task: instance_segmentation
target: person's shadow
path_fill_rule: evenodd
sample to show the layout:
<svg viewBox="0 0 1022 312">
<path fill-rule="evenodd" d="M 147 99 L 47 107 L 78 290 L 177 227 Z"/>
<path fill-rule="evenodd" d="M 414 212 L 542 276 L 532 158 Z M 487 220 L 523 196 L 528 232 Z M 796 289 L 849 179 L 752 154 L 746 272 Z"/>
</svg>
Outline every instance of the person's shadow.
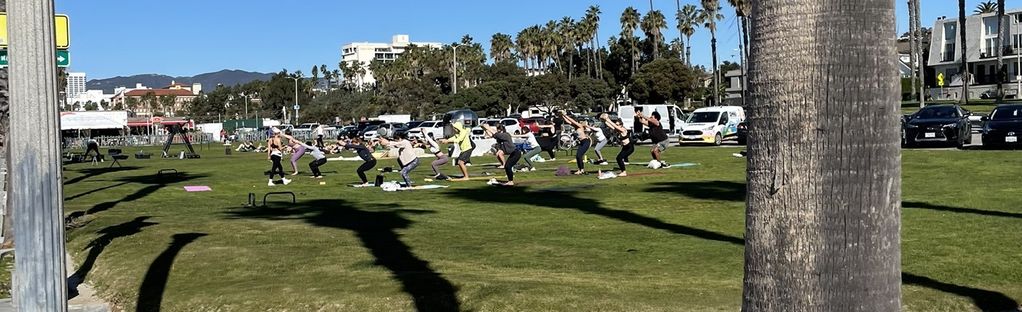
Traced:
<svg viewBox="0 0 1022 312">
<path fill-rule="evenodd" d="M 159 224 L 152 222 L 147 222 L 149 216 L 136 217 L 131 221 L 107 227 L 98 231 L 101 235 L 90 242 L 86 247 L 90 249 L 86 259 L 72 275 L 68 279 L 69 298 L 77 297 L 77 286 L 84 282 L 88 274 L 93 268 L 98 257 L 113 240 L 118 238 L 131 236 L 140 232 L 143 228 Z"/>
<path fill-rule="evenodd" d="M 76 211 L 71 213 L 65 217 L 65 223 L 70 223 L 76 219 L 87 215 L 91 215 L 111 209 L 120 204 L 142 199 L 170 185 L 206 177 L 209 176 L 204 174 L 198 175 L 193 175 L 185 173 L 174 175 L 159 175 L 135 176 L 122 178 L 115 180 L 123 183 L 113 185 L 117 186 L 125 184 L 144 184 L 146 186 L 120 199 L 99 203 L 84 211 Z"/>
<path fill-rule="evenodd" d="M 208 234 L 201 233 L 186 233 L 184 234 L 175 234 L 171 243 L 152 263 L 147 271 L 140 287 L 136 303 L 136 311 L 152 311 L 159 312 L 161 307 L 163 296 L 172 266 L 177 255 L 185 246 Z"/>
<path fill-rule="evenodd" d="M 353 231 L 363 244 L 376 259 L 375 264 L 387 268 L 391 273 L 393 278 L 402 284 L 402 289 L 412 297 L 417 311 L 460 311 L 460 303 L 457 297 L 457 288 L 440 274 L 432 269 L 429 262 L 419 258 L 411 251 L 411 247 L 401 241 L 397 230 L 409 227 L 413 223 L 401 214 L 425 214 L 434 212 L 426 210 L 396 209 L 392 207 L 381 207 L 384 209 L 359 209 L 342 200 L 313 200 L 299 203 L 290 207 L 260 207 L 235 210 L 228 213 L 230 218 L 249 218 L 275 220 L 302 220 L 312 225 Z"/>
</svg>

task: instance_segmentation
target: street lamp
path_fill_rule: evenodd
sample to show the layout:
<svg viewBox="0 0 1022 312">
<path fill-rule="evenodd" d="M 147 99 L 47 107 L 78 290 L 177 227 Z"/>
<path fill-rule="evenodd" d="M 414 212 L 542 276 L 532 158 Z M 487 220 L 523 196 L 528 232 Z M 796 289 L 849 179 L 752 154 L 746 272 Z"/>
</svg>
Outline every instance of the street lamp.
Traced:
<svg viewBox="0 0 1022 312">
<path fill-rule="evenodd" d="M 295 83 L 295 94 L 294 98 L 295 104 L 294 109 L 295 111 L 294 120 L 293 124 L 297 123 L 299 118 L 298 113 L 299 108 L 298 93 L 298 80 L 299 82 L 300 77 L 291 77 L 291 79 L 293 79 Z"/>
<path fill-rule="evenodd" d="M 453 49 L 453 60 L 454 66 L 453 79 L 452 90 L 453 94 L 457 94 L 457 88 L 458 84 L 457 71 L 458 67 L 457 56 L 457 51 L 458 45 L 454 44 L 456 45 L 452 45 Z"/>
</svg>

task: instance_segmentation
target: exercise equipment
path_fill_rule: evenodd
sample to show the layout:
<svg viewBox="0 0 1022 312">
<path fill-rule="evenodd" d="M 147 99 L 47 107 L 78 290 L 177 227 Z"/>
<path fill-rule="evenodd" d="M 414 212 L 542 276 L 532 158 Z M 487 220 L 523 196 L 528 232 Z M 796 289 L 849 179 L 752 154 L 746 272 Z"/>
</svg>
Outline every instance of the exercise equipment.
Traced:
<svg viewBox="0 0 1022 312">
<path fill-rule="evenodd" d="M 189 159 L 196 159 L 201 157 L 194 151 L 189 138 L 180 125 L 175 124 L 167 126 L 168 133 L 166 142 L 163 149 L 163 157 L 166 158 L 173 157 L 168 153 L 174 138 L 176 135 L 180 135 L 188 151 L 184 156 L 184 158 Z"/>
<path fill-rule="evenodd" d="M 290 195 L 292 203 L 293 204 L 297 203 L 296 202 L 296 197 L 295 193 L 286 191 L 284 192 L 271 192 L 264 195 L 263 200 L 262 206 L 264 206 L 265 207 L 267 202 L 267 198 L 271 196 L 272 195 Z"/>
</svg>

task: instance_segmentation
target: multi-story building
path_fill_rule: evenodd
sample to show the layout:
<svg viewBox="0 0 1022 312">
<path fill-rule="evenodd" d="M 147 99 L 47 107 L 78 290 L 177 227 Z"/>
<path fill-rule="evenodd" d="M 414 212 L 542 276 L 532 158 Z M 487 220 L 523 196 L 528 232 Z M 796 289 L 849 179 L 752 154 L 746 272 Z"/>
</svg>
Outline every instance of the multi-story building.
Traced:
<svg viewBox="0 0 1022 312">
<path fill-rule="evenodd" d="M 998 81 L 997 72 L 997 44 L 999 23 L 996 14 L 991 13 L 968 16 L 965 21 L 967 46 L 966 61 L 967 68 L 972 78 L 968 80 L 970 98 L 978 98 L 985 92 L 994 88 Z M 933 88 L 930 93 L 935 99 L 959 99 L 963 81 L 961 73 L 962 51 L 959 28 L 960 24 L 957 19 L 950 19 L 941 17 L 935 22 L 932 32 L 927 63 L 929 70 L 927 79 L 930 87 L 938 87 L 932 78 L 943 73 L 945 83 L 944 88 Z M 1009 96 L 1018 96 L 1017 83 L 1019 79 L 1022 47 L 1022 9 L 1006 10 L 1003 22 L 1007 24 L 1009 37 L 1001 41 L 1004 60 L 1008 73 L 1005 89 Z"/>
<path fill-rule="evenodd" d="M 411 42 L 408 35 L 394 35 L 391 43 L 378 43 L 362 42 L 350 43 L 342 47 L 342 61 L 349 66 L 357 60 L 363 67 L 365 73 L 359 76 L 351 77 L 345 72 L 345 80 L 350 83 L 361 85 L 368 84 L 374 84 L 376 80 L 368 65 L 375 60 L 390 62 L 395 60 L 410 47 L 414 46 L 436 48 L 441 48 L 443 44 L 435 42 Z"/>
<path fill-rule="evenodd" d="M 190 102 L 196 98 L 201 90 L 201 85 L 195 84 L 189 87 L 187 86 L 174 83 L 164 89 L 152 89 L 137 83 L 135 88 L 118 88 L 111 101 L 113 105 L 119 104 L 126 109 L 132 112 L 137 116 L 152 116 L 156 113 L 162 113 L 166 116 L 173 116 L 178 112 L 184 110 Z M 168 106 L 164 105 L 164 99 L 169 97 L 173 99 L 173 104 Z M 160 106 L 160 111 L 153 112 L 153 110 L 153 105 Z M 155 103 L 147 103 L 147 101 L 152 101 Z"/>
<path fill-rule="evenodd" d="M 86 73 L 76 72 L 70 72 L 67 76 L 67 82 L 65 90 L 65 96 L 67 100 L 68 98 L 68 103 L 73 102 L 70 100 L 86 92 Z"/>
</svg>

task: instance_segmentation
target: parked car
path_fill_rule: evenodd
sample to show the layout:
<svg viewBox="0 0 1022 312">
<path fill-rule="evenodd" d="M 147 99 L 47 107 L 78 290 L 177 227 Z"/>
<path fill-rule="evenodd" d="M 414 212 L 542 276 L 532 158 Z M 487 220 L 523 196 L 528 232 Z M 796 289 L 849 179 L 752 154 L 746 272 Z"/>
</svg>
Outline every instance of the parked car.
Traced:
<svg viewBox="0 0 1022 312">
<path fill-rule="evenodd" d="M 350 138 L 357 134 L 356 132 L 358 127 L 354 126 L 345 126 L 340 128 L 338 132 L 338 138 Z"/>
<path fill-rule="evenodd" d="M 310 132 L 311 132 L 316 129 L 320 125 L 317 123 L 304 123 L 299 125 L 292 130 L 293 133 Z"/>
<path fill-rule="evenodd" d="M 969 120 L 970 112 L 957 105 L 933 105 L 925 107 L 910 116 L 905 122 L 903 128 L 906 146 L 914 146 L 920 143 L 940 143 L 949 144 L 960 148 L 967 144 L 971 144 L 971 124 Z"/>
<path fill-rule="evenodd" d="M 466 128 L 470 129 L 478 124 L 478 116 L 474 111 L 467 109 L 456 110 L 450 111 L 444 115 L 442 124 L 444 128 L 444 137 L 450 137 L 454 135 L 454 130 L 452 126 L 453 122 L 461 122 Z"/>
<path fill-rule="evenodd" d="M 982 138 L 983 146 L 988 148 L 1009 147 L 1022 147 L 1022 143 L 1019 142 L 1019 138 L 1022 137 L 1022 104 L 1004 104 L 996 107 L 989 117 L 983 117 L 985 124 L 982 130 Z"/>
<path fill-rule="evenodd" d="M 363 130 L 359 133 L 359 137 L 366 141 L 374 139 L 377 137 L 377 130 L 381 127 L 377 125 L 369 125 Z"/>
<path fill-rule="evenodd" d="M 680 143 L 709 143 L 715 145 L 721 145 L 725 139 L 737 137 L 738 125 L 744 121 L 745 117 L 744 108 L 737 106 L 720 106 L 718 107 L 709 107 L 697 109 L 691 114 L 684 127 L 680 139 Z"/>
<path fill-rule="evenodd" d="M 431 133 L 435 139 L 444 138 L 443 131 L 443 123 L 440 121 L 425 121 L 427 122 L 422 122 L 419 126 L 408 131 L 409 138 L 421 138 Z"/>
<path fill-rule="evenodd" d="M 388 129 L 390 138 L 391 137 L 401 134 L 407 134 L 407 133 L 409 129 L 405 123 L 389 123 L 391 124 L 387 124 L 386 128 Z"/>
<path fill-rule="evenodd" d="M 747 140 L 749 131 L 747 122 L 743 121 L 743 122 L 739 123 L 737 127 L 737 131 L 736 138 L 738 144 L 741 145 L 747 145 Z"/>
</svg>

